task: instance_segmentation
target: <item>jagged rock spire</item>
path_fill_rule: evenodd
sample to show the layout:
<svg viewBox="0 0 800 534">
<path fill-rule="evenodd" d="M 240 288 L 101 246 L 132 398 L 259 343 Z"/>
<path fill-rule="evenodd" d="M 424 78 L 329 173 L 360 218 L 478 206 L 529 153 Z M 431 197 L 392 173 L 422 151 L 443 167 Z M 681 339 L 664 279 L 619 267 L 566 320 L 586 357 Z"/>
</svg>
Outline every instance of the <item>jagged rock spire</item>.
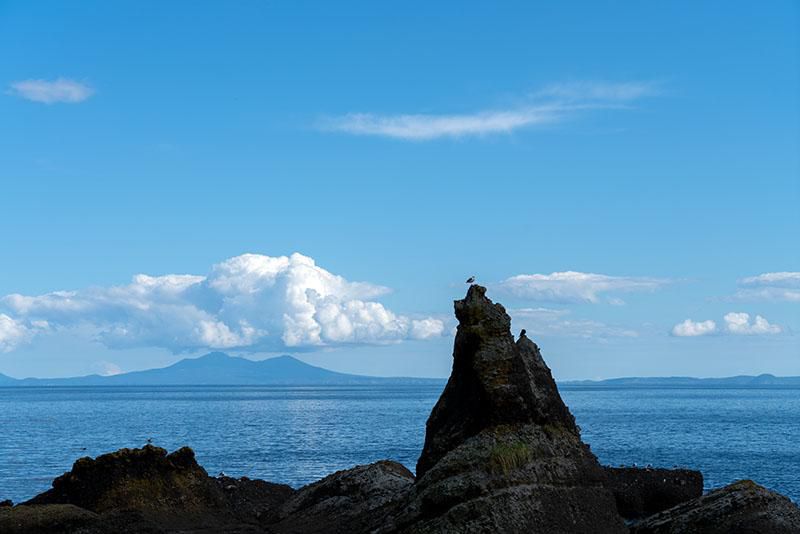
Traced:
<svg viewBox="0 0 800 534">
<path fill-rule="evenodd" d="M 550 371 L 544 361 L 536 344 L 523 335 L 515 342 L 510 330 L 510 318 L 502 305 L 494 303 L 486 297 L 486 288 L 474 283 L 469 289 L 465 298 L 454 302 L 456 316 L 459 322 L 454 347 L 452 372 L 446 388 L 433 410 L 427 422 L 425 445 L 417 466 L 417 476 L 421 476 L 447 452 L 468 438 L 487 428 L 504 424 L 514 425 L 532 423 L 540 425 L 556 425 L 578 436 L 578 431 L 574 419 L 560 397 Z"/>
</svg>

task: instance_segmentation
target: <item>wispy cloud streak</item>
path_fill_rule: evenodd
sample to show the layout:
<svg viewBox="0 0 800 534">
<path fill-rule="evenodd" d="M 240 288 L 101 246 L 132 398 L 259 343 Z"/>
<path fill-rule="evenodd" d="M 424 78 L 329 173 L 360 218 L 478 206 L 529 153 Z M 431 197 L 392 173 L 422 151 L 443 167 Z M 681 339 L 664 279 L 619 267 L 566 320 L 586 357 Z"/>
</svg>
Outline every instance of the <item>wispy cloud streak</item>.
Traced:
<svg viewBox="0 0 800 534">
<path fill-rule="evenodd" d="M 422 141 L 448 137 L 479 136 L 509 132 L 526 127 L 556 123 L 568 119 L 581 110 L 619 108 L 641 98 L 657 94 L 656 86 L 652 83 L 632 82 L 615 84 L 594 82 L 579 82 L 551 85 L 531 94 L 523 104 L 507 109 L 483 110 L 462 114 L 384 114 L 360 112 L 325 118 L 317 123 L 320 130 L 340 132 L 356 135 L 379 136 L 408 140 Z"/>
<path fill-rule="evenodd" d="M 733 298 L 737 300 L 758 300 L 779 301 L 800 302 L 800 272 L 787 272 L 771 272 L 745 278 L 738 281 L 739 288 Z"/>
<path fill-rule="evenodd" d="M 74 80 L 63 78 L 59 78 L 54 80 L 32 79 L 17 81 L 10 84 L 9 93 L 31 101 L 48 104 L 59 103 L 78 103 L 86 100 L 94 94 L 94 89 L 88 85 Z"/>
<path fill-rule="evenodd" d="M 597 303 L 601 301 L 601 294 L 640 291 L 654 291 L 670 282 L 664 279 L 641 277 L 629 277 L 611 276 L 602 274 L 567 271 L 548 274 L 521 274 L 506 279 L 499 283 L 494 285 L 494 289 L 506 294 L 522 299 L 533 301 L 556 302 L 568 303 L 573 302 Z M 613 297 L 607 301 L 612 304 L 623 304 L 619 298 Z"/>
</svg>

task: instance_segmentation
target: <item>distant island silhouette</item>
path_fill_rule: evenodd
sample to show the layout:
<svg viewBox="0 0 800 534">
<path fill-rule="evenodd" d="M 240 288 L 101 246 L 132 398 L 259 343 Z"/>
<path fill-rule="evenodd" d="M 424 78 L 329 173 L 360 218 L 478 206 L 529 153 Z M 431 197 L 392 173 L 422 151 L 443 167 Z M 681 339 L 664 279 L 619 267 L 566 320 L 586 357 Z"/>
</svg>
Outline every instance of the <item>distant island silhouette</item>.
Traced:
<svg viewBox="0 0 800 534">
<path fill-rule="evenodd" d="M 189 386 L 218 385 L 222 386 L 249 385 L 390 385 L 417 384 L 444 384 L 445 379 L 401 377 L 375 377 L 341 373 L 308 364 L 288 355 L 257 361 L 236 357 L 220 352 L 213 352 L 197 358 L 187 358 L 167 367 L 119 374 L 108 376 L 94 375 L 66 378 L 34 378 L 16 379 L 0 373 L 0 386 L 137 386 Z"/>
<path fill-rule="evenodd" d="M 696 387 L 700 388 L 727 387 L 737 388 L 746 387 L 793 387 L 800 386 L 800 376 L 779 377 L 771 374 L 762 374 L 757 376 L 743 375 L 729 377 L 713 378 L 679 377 L 628 377 L 597 380 L 562 381 L 558 383 L 563 386 L 612 387 L 668 387 L 681 388 Z"/>
<path fill-rule="evenodd" d="M 220 352 L 213 352 L 197 358 L 187 358 L 167 367 L 105 376 L 95 374 L 86 376 L 63 378 L 32 378 L 16 379 L 0 373 L 0 387 L 89 386 L 189 386 L 218 385 L 222 386 L 285 385 L 388 385 L 445 384 L 446 378 L 379 377 L 342 373 L 311 365 L 289 355 L 285 355 L 258 361 L 233 356 Z M 629 377 L 600 380 L 585 380 L 557 381 L 561 386 L 599 387 L 800 387 L 800 377 L 778 377 L 768 373 L 756 376 L 745 375 L 719 378 L 670 377 Z"/>
</svg>

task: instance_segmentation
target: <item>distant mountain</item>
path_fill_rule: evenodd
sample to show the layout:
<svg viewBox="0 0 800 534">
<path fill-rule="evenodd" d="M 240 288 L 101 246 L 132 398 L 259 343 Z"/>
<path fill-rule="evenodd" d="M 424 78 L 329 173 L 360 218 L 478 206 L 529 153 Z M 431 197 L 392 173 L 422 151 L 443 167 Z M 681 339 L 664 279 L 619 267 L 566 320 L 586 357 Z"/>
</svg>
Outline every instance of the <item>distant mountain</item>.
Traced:
<svg viewBox="0 0 800 534">
<path fill-rule="evenodd" d="M 6 386 L 15 385 L 16 382 L 18 382 L 17 380 L 0 373 L 0 386 Z"/>
<path fill-rule="evenodd" d="M 171 385 L 358 385 L 427 384 L 444 383 L 442 379 L 373 377 L 340 373 L 307 364 L 291 356 L 282 356 L 260 361 L 255 361 L 231 356 L 217 351 L 198 358 L 182 360 L 168 367 L 108 376 L 93 375 L 71 378 L 41 379 L 34 378 L 16 379 L 0 374 L 0 386 L 148 386 Z"/>
<path fill-rule="evenodd" d="M 645 388 L 660 387 L 778 387 L 800 387 L 800 377 L 779 377 L 769 374 L 755 376 L 746 375 L 720 378 L 666 377 L 640 377 L 618 378 L 595 381 L 589 380 L 560 382 L 559 385 L 568 386 L 617 387 L 641 387 Z"/>
</svg>

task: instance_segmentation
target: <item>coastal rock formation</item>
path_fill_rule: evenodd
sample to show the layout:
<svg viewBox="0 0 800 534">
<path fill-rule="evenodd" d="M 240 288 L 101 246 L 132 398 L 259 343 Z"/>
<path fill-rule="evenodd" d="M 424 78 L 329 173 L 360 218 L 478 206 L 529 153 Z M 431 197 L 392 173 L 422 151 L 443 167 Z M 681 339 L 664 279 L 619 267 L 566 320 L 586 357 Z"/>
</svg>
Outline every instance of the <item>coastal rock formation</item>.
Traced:
<svg viewBox="0 0 800 534">
<path fill-rule="evenodd" d="M 510 319 L 502 305 L 493 303 L 485 296 L 486 288 L 473 284 L 464 299 L 454 303 L 455 313 L 459 323 L 455 340 L 451 376 L 427 423 L 424 448 L 417 464 L 417 476 L 422 477 L 441 458 L 469 438 L 488 428 L 504 425 L 554 425 L 574 435 L 579 435 L 574 419 L 561 399 L 554 381 L 535 344 L 523 335 L 516 344 L 510 330 Z"/>
<path fill-rule="evenodd" d="M 701 496 L 703 492 L 703 476 L 699 471 L 683 469 L 642 468 L 626 467 L 618 468 L 604 467 L 607 480 L 606 485 L 613 492 L 620 515 L 627 519 L 636 519 L 648 516 Z"/>
<path fill-rule="evenodd" d="M 650 517 L 633 526 L 630 534 L 731 534 L 735 533 L 750 534 L 800 534 L 800 509 L 786 497 L 771 491 L 749 480 L 744 480 L 729 485 Z"/>
<path fill-rule="evenodd" d="M 10 510 L 22 520 L 28 514 L 51 515 L 60 509 L 52 506 L 70 505 L 95 514 L 92 532 L 138 532 L 224 528 L 230 531 L 246 531 L 249 525 L 259 525 L 264 519 L 273 517 L 277 508 L 295 492 L 289 486 L 245 479 L 213 478 L 196 462 L 194 452 L 186 446 L 170 454 L 164 449 L 150 445 L 138 449 L 124 449 L 92 459 L 82 458 L 76 461 L 71 471 L 55 479 L 51 489 Z"/>
<path fill-rule="evenodd" d="M 574 419 L 560 397 L 555 382 L 536 345 L 524 336 L 515 342 L 510 331 L 510 319 L 503 306 L 488 300 L 483 287 L 472 284 L 465 299 L 455 302 L 455 312 L 459 321 L 454 348 L 452 374 L 427 423 L 425 445 L 417 466 L 417 480 L 404 512 L 391 527 L 408 532 L 518 532 L 541 533 L 613 533 L 626 531 L 611 492 L 604 487 L 605 475 L 588 446 L 582 442 Z"/>
<path fill-rule="evenodd" d="M 99 515 L 73 505 L 65 504 L 63 505 L 26 506 L 7 507 L 0 508 L 0 533 L 7 534 L 56 534 L 76 532 L 92 532 L 92 528 L 97 522 Z"/>
<path fill-rule="evenodd" d="M 225 499 L 223 492 L 210 484 L 206 471 L 197 464 L 193 451 L 186 446 L 170 454 L 164 449 L 149 444 L 140 449 L 124 449 L 92 459 L 87 457 L 77 460 L 70 471 L 54 480 L 51 489 L 24 503 L 28 505 L 45 504 L 71 504 L 98 513 L 122 507 L 156 512 L 181 513 L 194 513 L 198 510 L 221 507 Z"/>
<path fill-rule="evenodd" d="M 248 533 L 291 534 L 341 533 L 428 534 L 440 533 L 619 534 L 646 534 L 800 534 L 800 510 L 790 500 L 746 480 L 701 496 L 703 480 L 700 472 L 685 470 L 603 468 L 581 438 L 579 429 L 564 402 L 536 344 L 523 335 L 515 342 L 504 307 L 487 299 L 484 287 L 472 284 L 465 298 L 454 303 L 459 324 L 454 347 L 452 376 L 427 421 L 425 444 L 417 465 L 417 477 L 397 462 L 382 461 L 337 472 L 298 490 L 283 485 L 245 478 L 211 477 L 196 463 L 193 451 L 186 447 L 172 453 L 151 445 L 76 461 L 71 471 L 55 479 L 53 488 L 21 505 L 0 502 L 0 532 L 14 534 L 65 533 L 69 534 Z"/>
<path fill-rule="evenodd" d="M 337 472 L 301 489 L 285 502 L 281 509 L 279 521 L 269 526 L 271 531 L 282 534 L 343 533 L 372 532 L 382 527 L 392 515 L 397 513 L 403 497 L 412 487 L 414 480 L 413 474 L 401 464 L 389 461 L 380 461 L 375 463 Z"/>
</svg>

